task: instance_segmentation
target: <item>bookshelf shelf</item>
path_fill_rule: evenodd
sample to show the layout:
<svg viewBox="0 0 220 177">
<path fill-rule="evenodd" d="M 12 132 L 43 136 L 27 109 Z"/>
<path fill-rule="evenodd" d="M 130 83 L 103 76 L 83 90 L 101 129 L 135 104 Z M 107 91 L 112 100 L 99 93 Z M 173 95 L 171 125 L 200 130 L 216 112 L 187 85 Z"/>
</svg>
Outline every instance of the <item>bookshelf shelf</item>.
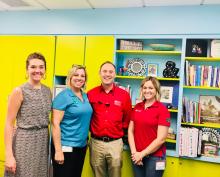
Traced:
<svg viewBox="0 0 220 177">
<path fill-rule="evenodd" d="M 174 143 L 175 145 L 176 141 L 177 140 L 170 139 L 166 139 L 166 142 L 170 143 Z"/>
<path fill-rule="evenodd" d="M 127 79 L 141 79 L 141 80 L 145 78 L 144 76 L 125 76 L 117 75 L 116 78 Z"/>
<path fill-rule="evenodd" d="M 220 156 L 216 156 L 210 157 L 206 156 L 203 156 L 196 158 L 197 160 L 211 162 L 216 163 L 220 163 Z"/>
<path fill-rule="evenodd" d="M 209 156 L 211 157 L 207 156 L 202 156 L 198 157 L 194 158 L 196 157 L 193 158 L 189 157 L 181 156 L 181 158 L 195 160 L 203 161 L 208 162 L 216 163 L 220 163 L 220 156 Z"/>
<path fill-rule="evenodd" d="M 166 152 L 166 154 L 167 156 L 178 157 L 178 155 L 176 151 L 175 150 L 171 150 L 167 149 Z"/>
<path fill-rule="evenodd" d="M 157 77 L 158 80 L 171 81 L 179 81 L 181 79 L 177 78 L 165 78 Z"/>
<path fill-rule="evenodd" d="M 207 62 L 211 62 L 220 61 L 220 58 L 208 57 L 185 57 L 186 60 L 196 61 Z"/>
<path fill-rule="evenodd" d="M 178 110 L 176 109 L 169 109 L 168 108 L 169 112 L 174 112 L 178 113 Z"/>
<path fill-rule="evenodd" d="M 158 51 L 142 50 L 116 50 L 116 53 L 121 54 L 119 53 L 124 54 L 145 54 L 152 55 L 150 54 L 155 55 L 181 55 L 181 51 Z"/>
<path fill-rule="evenodd" d="M 215 128 L 219 128 L 220 130 L 220 124 L 216 123 L 205 123 L 201 124 L 191 123 L 181 123 L 181 125 L 191 126 L 198 127 L 204 127 Z"/>
<path fill-rule="evenodd" d="M 116 78 L 127 79 L 141 79 L 141 80 L 145 78 L 147 76 L 123 76 L 117 75 Z M 167 78 L 157 77 L 158 80 L 171 81 L 178 81 L 181 79 L 177 78 Z"/>
<path fill-rule="evenodd" d="M 216 87 L 210 87 L 196 86 L 183 86 L 184 89 L 198 89 L 211 90 L 220 90 L 220 88 Z"/>
</svg>

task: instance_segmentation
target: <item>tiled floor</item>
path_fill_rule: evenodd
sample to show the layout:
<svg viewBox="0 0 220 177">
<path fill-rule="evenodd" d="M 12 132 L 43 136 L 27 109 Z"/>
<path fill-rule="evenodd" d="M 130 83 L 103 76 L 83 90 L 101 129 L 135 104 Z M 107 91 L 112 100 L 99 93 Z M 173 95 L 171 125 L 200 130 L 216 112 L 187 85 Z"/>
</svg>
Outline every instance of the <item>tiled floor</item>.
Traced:
<svg viewBox="0 0 220 177">
<path fill-rule="evenodd" d="M 0 161 L 0 177 L 3 177 L 4 172 L 3 174 L 4 170 L 4 162 L 2 161 Z"/>
</svg>

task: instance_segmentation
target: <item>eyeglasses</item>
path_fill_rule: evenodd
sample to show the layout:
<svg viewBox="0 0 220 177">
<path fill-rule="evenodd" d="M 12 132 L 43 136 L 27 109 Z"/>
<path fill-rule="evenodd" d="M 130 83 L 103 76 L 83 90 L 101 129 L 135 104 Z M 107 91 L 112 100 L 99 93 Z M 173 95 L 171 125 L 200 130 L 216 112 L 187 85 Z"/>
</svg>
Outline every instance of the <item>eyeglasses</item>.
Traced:
<svg viewBox="0 0 220 177">
<path fill-rule="evenodd" d="M 84 68 L 85 70 L 86 66 L 77 64 L 74 64 L 73 63 L 72 68 L 75 67 L 80 68 Z"/>
</svg>

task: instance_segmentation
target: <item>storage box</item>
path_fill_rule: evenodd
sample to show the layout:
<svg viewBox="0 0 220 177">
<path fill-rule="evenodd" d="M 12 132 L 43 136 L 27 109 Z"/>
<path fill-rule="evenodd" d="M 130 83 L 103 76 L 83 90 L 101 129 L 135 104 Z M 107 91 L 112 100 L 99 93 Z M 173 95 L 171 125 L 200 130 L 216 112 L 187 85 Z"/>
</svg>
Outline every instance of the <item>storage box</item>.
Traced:
<svg viewBox="0 0 220 177">
<path fill-rule="evenodd" d="M 120 50 L 143 50 L 143 43 L 142 41 L 130 40 L 120 40 Z"/>
<path fill-rule="evenodd" d="M 216 144 L 205 142 L 203 144 L 203 155 L 206 156 L 217 156 L 218 154 L 218 145 Z"/>
<path fill-rule="evenodd" d="M 204 39 L 187 39 L 186 44 L 186 57 L 207 57 L 207 50 L 208 40 Z"/>
</svg>

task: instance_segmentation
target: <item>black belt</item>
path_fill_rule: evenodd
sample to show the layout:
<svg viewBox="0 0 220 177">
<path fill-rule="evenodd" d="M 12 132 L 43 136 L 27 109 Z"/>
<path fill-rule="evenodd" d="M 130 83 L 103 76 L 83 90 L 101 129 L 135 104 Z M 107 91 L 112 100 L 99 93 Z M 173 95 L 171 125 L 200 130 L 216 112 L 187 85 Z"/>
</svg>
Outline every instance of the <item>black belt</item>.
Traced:
<svg viewBox="0 0 220 177">
<path fill-rule="evenodd" d="M 113 138 L 106 136 L 100 137 L 94 136 L 96 135 L 91 134 L 91 137 L 97 140 L 99 140 L 105 142 L 109 142 L 120 139 L 121 138 Z"/>
<path fill-rule="evenodd" d="M 48 125 L 43 125 L 41 126 L 27 127 L 17 127 L 18 129 L 29 130 L 39 130 L 43 129 L 48 128 Z"/>
</svg>

